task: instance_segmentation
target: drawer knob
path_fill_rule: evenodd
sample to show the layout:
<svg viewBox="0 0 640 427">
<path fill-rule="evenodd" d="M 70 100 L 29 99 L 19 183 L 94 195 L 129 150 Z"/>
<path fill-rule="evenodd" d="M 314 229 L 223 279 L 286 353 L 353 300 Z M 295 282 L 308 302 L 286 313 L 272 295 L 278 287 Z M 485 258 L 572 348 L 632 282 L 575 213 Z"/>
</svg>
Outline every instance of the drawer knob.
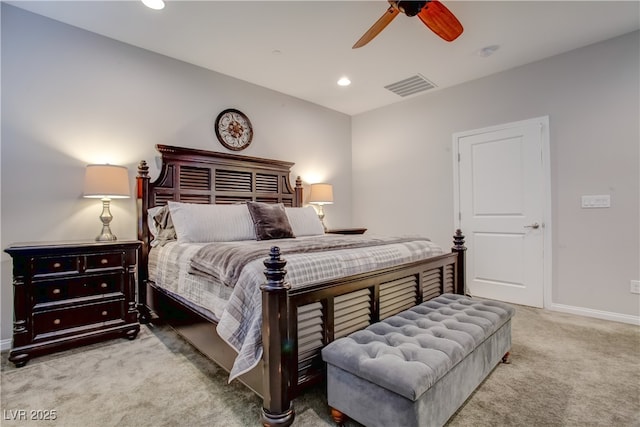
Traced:
<svg viewBox="0 0 640 427">
<path fill-rule="evenodd" d="M 101 312 L 102 316 L 107 316 L 108 312 L 106 310 Z"/>
<path fill-rule="evenodd" d="M 53 264 L 53 268 L 57 269 L 61 267 L 61 263 L 60 262 L 56 262 Z"/>
<path fill-rule="evenodd" d="M 61 293 L 61 290 L 58 288 L 54 288 L 56 289 L 53 289 L 52 293 L 55 295 L 57 295 Z"/>
<path fill-rule="evenodd" d="M 103 282 L 104 283 L 101 283 L 100 287 L 103 288 L 103 289 L 108 287 L 107 283 Z"/>
<path fill-rule="evenodd" d="M 55 319 L 53 322 L 54 325 L 59 325 L 61 322 L 61 320 L 59 319 Z"/>
<path fill-rule="evenodd" d="M 108 264 L 108 259 L 104 258 L 102 259 L 101 259 L 100 263 L 103 265 Z"/>
</svg>

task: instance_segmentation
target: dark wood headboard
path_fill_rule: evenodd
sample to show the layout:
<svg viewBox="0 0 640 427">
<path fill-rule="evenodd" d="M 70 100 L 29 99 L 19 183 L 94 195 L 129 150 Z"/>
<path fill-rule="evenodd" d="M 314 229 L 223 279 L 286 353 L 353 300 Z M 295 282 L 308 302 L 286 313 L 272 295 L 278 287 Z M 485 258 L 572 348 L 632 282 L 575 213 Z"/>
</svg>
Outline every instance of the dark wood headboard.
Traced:
<svg viewBox="0 0 640 427">
<path fill-rule="evenodd" d="M 294 163 L 283 161 L 196 149 L 163 145 L 156 145 L 157 151 L 161 154 L 162 162 L 160 173 L 156 181 L 150 181 L 148 164 L 143 159 L 138 166 L 137 185 L 138 237 L 143 243 L 140 263 L 142 276 L 146 279 L 147 258 L 151 236 L 148 227 L 147 210 L 152 207 L 164 205 L 169 201 L 177 201 L 186 203 L 221 204 L 229 204 L 256 201 L 270 203 L 282 203 L 286 206 L 300 207 L 303 201 L 303 190 L 301 180 L 297 177 L 295 188 L 290 183 L 290 171 Z"/>
</svg>

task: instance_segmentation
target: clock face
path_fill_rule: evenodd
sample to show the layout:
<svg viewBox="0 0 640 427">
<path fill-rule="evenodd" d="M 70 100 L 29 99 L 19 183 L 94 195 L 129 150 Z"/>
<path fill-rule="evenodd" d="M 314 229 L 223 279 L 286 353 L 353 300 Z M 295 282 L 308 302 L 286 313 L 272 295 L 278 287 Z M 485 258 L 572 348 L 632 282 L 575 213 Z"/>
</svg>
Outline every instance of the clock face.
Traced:
<svg viewBox="0 0 640 427">
<path fill-rule="evenodd" d="M 217 138 L 225 147 L 231 150 L 238 151 L 244 149 L 251 143 L 253 135 L 252 125 L 247 116 L 235 109 L 226 109 L 220 113 L 216 119 L 214 127 Z"/>
</svg>

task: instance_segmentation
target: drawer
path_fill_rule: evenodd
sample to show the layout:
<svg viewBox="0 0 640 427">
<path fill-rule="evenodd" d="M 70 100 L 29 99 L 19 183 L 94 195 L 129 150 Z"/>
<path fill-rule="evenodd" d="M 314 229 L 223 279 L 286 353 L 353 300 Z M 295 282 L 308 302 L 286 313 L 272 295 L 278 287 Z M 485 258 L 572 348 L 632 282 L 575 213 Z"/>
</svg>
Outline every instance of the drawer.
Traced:
<svg viewBox="0 0 640 427">
<path fill-rule="evenodd" d="M 91 276 L 76 277 L 67 279 L 47 280 L 33 282 L 33 302 L 35 306 L 40 304 L 90 296 L 107 294 L 117 292 L 123 293 L 124 281 L 125 277 L 123 272 L 114 272 Z"/>
<path fill-rule="evenodd" d="M 97 242 L 93 241 L 64 241 L 60 242 L 15 244 L 4 250 L 12 257 L 13 275 L 13 343 L 8 359 L 19 367 L 35 356 L 85 344 L 107 337 L 124 336 L 132 339 L 140 329 L 136 311 L 137 260 L 142 242 L 134 241 Z"/>
<path fill-rule="evenodd" d="M 98 253 L 94 254 L 86 255 L 86 271 L 93 270 L 109 268 L 123 267 L 124 263 L 123 262 L 124 256 L 124 252 L 113 252 L 109 253 Z"/>
<path fill-rule="evenodd" d="M 43 275 L 78 272 L 80 271 L 80 258 L 77 256 L 54 256 L 50 257 L 39 257 L 33 259 L 33 275 Z"/>
<path fill-rule="evenodd" d="M 116 300 L 108 302 L 94 304 L 90 304 L 69 308 L 36 313 L 33 316 L 33 326 L 34 336 L 37 340 L 38 335 L 50 333 L 78 327 L 94 325 L 99 326 L 101 323 L 124 318 L 124 300 Z"/>
</svg>

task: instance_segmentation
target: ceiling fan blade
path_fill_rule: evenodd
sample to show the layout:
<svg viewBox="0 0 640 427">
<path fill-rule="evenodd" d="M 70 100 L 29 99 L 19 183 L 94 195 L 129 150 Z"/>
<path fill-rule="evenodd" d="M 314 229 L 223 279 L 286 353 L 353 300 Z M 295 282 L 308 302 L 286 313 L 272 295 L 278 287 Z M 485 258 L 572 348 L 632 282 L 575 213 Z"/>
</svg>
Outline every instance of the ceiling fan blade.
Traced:
<svg viewBox="0 0 640 427">
<path fill-rule="evenodd" d="M 456 39 L 463 31 L 463 27 L 456 17 L 441 3 L 437 0 L 430 0 L 418 14 L 419 19 L 436 34 L 445 40 L 450 42 Z"/>
<path fill-rule="evenodd" d="M 356 49 L 365 45 L 369 42 L 381 32 L 399 13 L 398 9 L 392 6 L 391 5 L 381 18 L 379 18 L 369 30 L 353 45 L 352 49 Z"/>
</svg>

